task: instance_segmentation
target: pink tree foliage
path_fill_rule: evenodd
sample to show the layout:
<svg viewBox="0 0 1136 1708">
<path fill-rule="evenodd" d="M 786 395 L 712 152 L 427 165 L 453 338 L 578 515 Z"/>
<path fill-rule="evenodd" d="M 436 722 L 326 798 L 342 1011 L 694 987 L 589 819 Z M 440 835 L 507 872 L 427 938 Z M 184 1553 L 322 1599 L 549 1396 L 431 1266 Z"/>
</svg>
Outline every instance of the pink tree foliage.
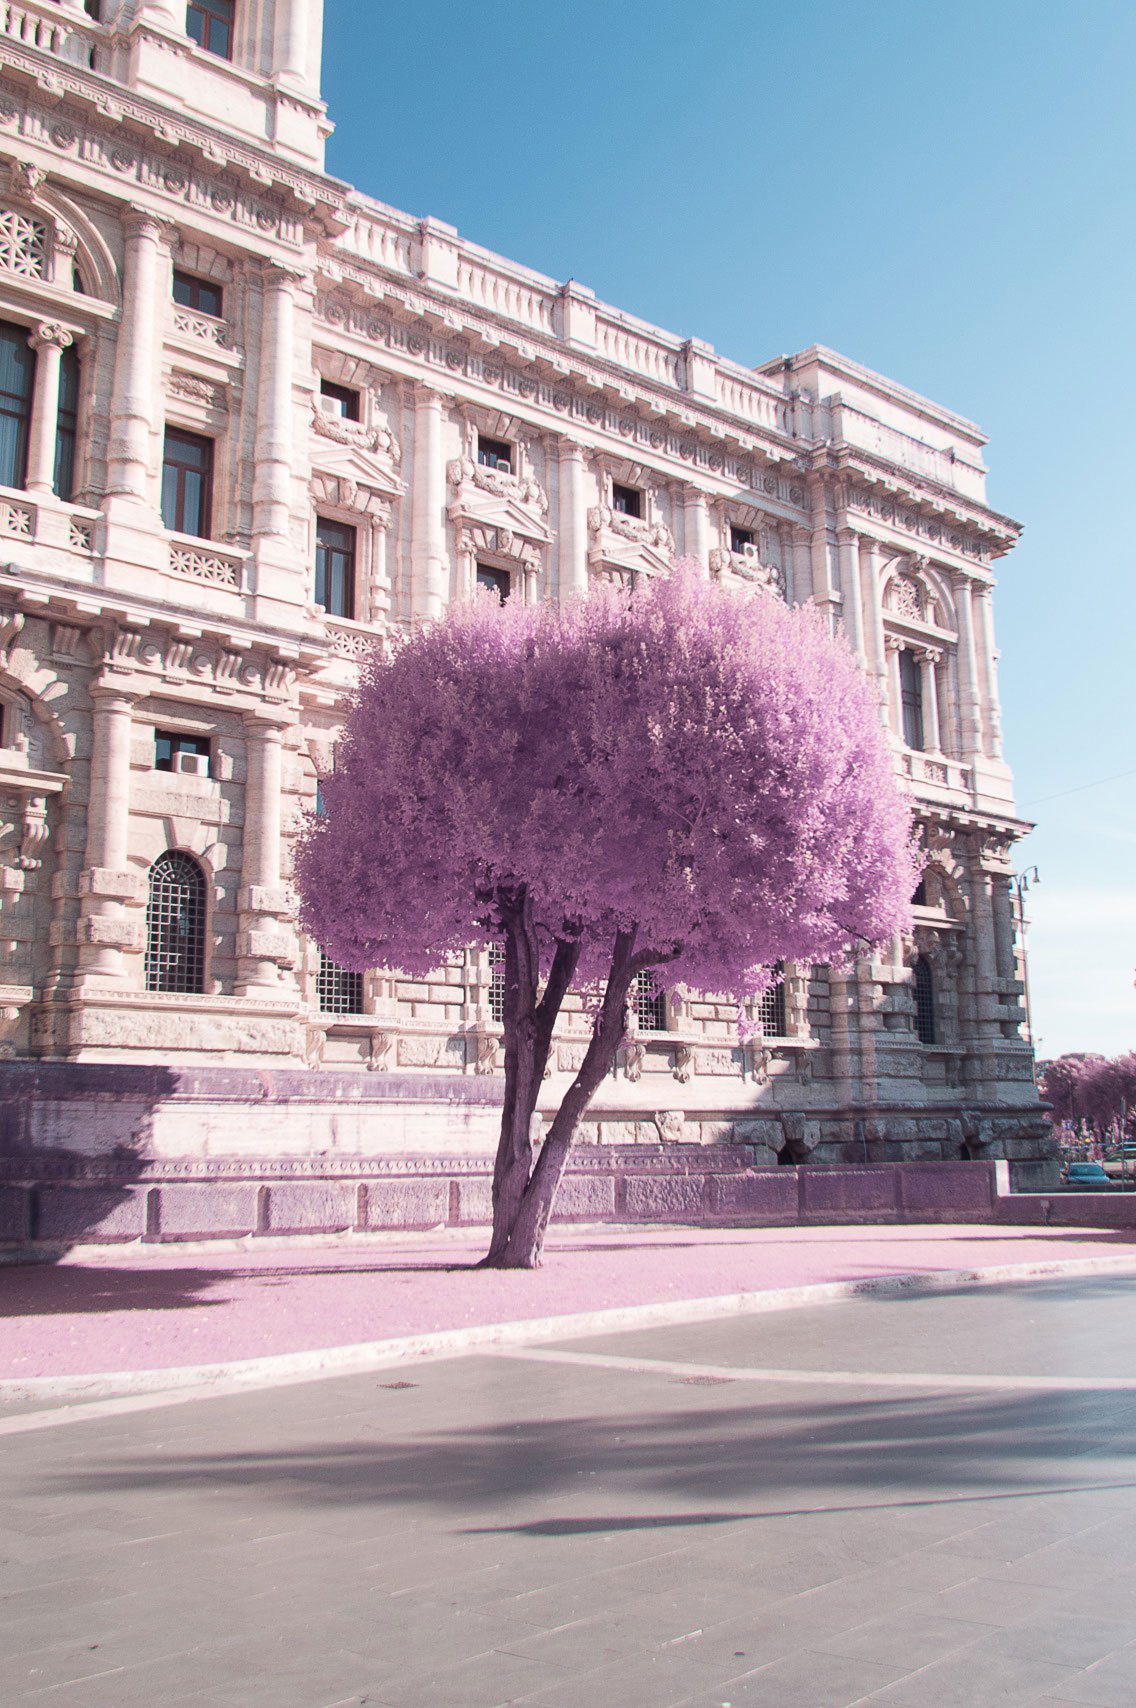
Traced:
<svg viewBox="0 0 1136 1708">
<path fill-rule="evenodd" d="M 1088 1061 L 1080 1083 L 1079 1093 L 1082 1114 L 1094 1123 L 1101 1135 L 1111 1134 L 1120 1139 L 1130 1127 L 1132 1119 L 1136 1114 L 1136 1052 L 1129 1052 L 1118 1057 L 1109 1059 L 1096 1058 Z"/>
<path fill-rule="evenodd" d="M 764 987 L 774 961 L 838 962 L 855 946 L 905 929 L 915 880 L 907 806 L 898 788 L 871 687 L 815 610 L 791 610 L 767 595 L 726 592 L 679 564 L 673 577 L 632 596 L 613 588 L 561 607 L 475 600 L 416 636 L 391 658 L 366 664 L 330 776 L 323 781 L 326 816 L 308 821 L 296 864 L 305 927 L 341 964 L 425 974 L 470 945 L 504 944 L 505 1105 L 494 1177 L 494 1229 L 487 1264 L 527 1267 L 538 1262 L 552 1202 L 579 1120 L 624 1042 L 628 994 L 639 972 L 654 968 L 657 983 L 731 994 L 741 1003 Z M 584 1059 L 536 1155 L 529 1129 L 562 1000 L 571 986 L 594 991 L 593 1033 Z"/>
<path fill-rule="evenodd" d="M 1078 1053 L 1070 1053 L 1043 1064 L 1039 1074 L 1039 1089 L 1044 1099 L 1052 1105 L 1051 1119 L 1058 1124 L 1072 1123 L 1088 1115 L 1081 1099 L 1086 1071 L 1091 1064 L 1104 1058 Z"/>
</svg>

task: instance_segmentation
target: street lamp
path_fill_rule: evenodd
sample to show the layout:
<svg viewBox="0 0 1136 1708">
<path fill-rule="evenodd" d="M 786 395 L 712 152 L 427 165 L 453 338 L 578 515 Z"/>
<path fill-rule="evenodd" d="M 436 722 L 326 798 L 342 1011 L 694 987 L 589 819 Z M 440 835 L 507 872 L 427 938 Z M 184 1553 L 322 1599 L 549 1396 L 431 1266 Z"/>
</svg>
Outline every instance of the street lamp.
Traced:
<svg viewBox="0 0 1136 1708">
<path fill-rule="evenodd" d="M 1033 865 L 1012 876 L 1011 885 L 1017 900 L 1018 925 L 1021 948 L 1023 979 L 1023 988 L 1026 1016 L 1026 1027 L 1031 1050 L 1031 1071 L 1036 1085 L 1036 1066 L 1035 1043 L 1032 1022 L 1025 929 L 1024 898 L 1032 884 L 1041 883 L 1037 867 Z"/>
</svg>

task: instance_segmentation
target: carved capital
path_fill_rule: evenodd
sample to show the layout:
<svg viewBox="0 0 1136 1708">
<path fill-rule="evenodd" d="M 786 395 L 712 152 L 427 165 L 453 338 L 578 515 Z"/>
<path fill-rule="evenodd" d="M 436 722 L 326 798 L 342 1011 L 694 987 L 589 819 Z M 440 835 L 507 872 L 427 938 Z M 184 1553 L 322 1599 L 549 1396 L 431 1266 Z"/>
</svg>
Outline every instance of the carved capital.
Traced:
<svg viewBox="0 0 1136 1708">
<path fill-rule="evenodd" d="M 58 322 L 41 322 L 28 339 L 28 344 L 35 350 L 51 346 L 62 350 L 71 346 L 74 341 L 72 332 Z"/>
</svg>

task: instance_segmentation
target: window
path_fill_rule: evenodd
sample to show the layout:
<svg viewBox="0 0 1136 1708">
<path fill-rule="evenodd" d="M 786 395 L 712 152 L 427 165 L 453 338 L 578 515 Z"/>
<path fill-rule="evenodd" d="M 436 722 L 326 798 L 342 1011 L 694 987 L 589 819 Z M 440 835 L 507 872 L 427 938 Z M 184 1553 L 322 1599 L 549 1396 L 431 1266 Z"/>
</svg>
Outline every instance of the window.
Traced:
<svg viewBox="0 0 1136 1708">
<path fill-rule="evenodd" d="M 758 1014 L 763 1034 L 767 1036 L 782 1037 L 787 1035 L 787 1016 L 784 977 L 784 963 L 778 962 L 773 970 L 774 981 L 762 994 L 758 1002 Z"/>
<path fill-rule="evenodd" d="M 352 620 L 355 614 L 355 565 L 356 531 L 354 527 L 317 517 L 315 600 L 328 614 Z"/>
<path fill-rule="evenodd" d="M 190 38 L 205 50 L 227 59 L 231 59 L 235 5 L 233 0 L 190 0 L 187 6 L 186 31 Z"/>
<path fill-rule="evenodd" d="M 173 300 L 177 304 L 203 314 L 220 318 L 223 310 L 223 288 L 213 281 L 176 269 L 173 274 Z"/>
<path fill-rule="evenodd" d="M 101 21 L 101 0 L 84 0 L 84 9 L 89 16 L 95 21 Z"/>
<path fill-rule="evenodd" d="M 211 745 L 208 738 L 155 729 L 154 736 L 155 743 L 154 770 L 185 773 L 206 776 L 210 774 Z M 184 761 L 182 756 L 188 756 L 188 762 Z"/>
<path fill-rule="evenodd" d="M 612 491 L 612 510 L 617 513 L 638 519 L 642 518 L 642 494 L 638 489 L 613 482 Z"/>
<path fill-rule="evenodd" d="M 631 1006 L 641 1031 L 665 1031 L 667 1027 L 667 993 L 657 987 L 653 974 L 647 969 L 638 974 L 631 991 Z"/>
<path fill-rule="evenodd" d="M 358 391 L 321 378 L 320 385 L 320 397 L 329 400 L 329 404 L 324 413 L 355 422 L 360 421 L 360 395 Z"/>
<path fill-rule="evenodd" d="M 199 537 L 207 537 L 211 527 L 211 508 L 213 461 L 213 443 L 210 439 L 178 429 L 166 428 L 161 501 L 163 525 L 170 530 Z"/>
<path fill-rule="evenodd" d="M 899 651 L 899 667 L 901 694 L 902 731 L 904 741 L 909 748 L 922 751 L 924 744 L 922 690 L 919 666 L 913 654 L 907 648 Z"/>
<path fill-rule="evenodd" d="M 204 876 L 195 859 L 176 851 L 162 855 L 152 866 L 149 876 L 149 895 L 146 920 L 147 939 L 145 970 L 146 990 L 159 992 L 204 993 L 206 896 Z"/>
<path fill-rule="evenodd" d="M 28 331 L 26 327 L 0 322 L 0 485 L 19 489 L 25 486 L 27 474 L 28 441 L 34 386 L 36 357 L 28 342 Z"/>
<path fill-rule="evenodd" d="M 477 586 L 496 593 L 502 605 L 508 600 L 511 590 L 511 575 L 506 571 L 478 563 L 476 571 Z"/>
<path fill-rule="evenodd" d="M 498 945 L 493 945 L 488 952 L 489 973 L 488 1006 L 490 1018 L 495 1024 L 503 1024 L 505 1005 L 505 951 Z"/>
<path fill-rule="evenodd" d="M 317 980 L 317 999 L 319 1010 L 324 1013 L 345 1015 L 363 1013 L 363 974 L 340 966 L 321 950 Z"/>
<path fill-rule="evenodd" d="M 740 554 L 752 552 L 756 545 L 755 533 L 748 529 L 730 525 L 730 551 L 735 554 Z"/>
<path fill-rule="evenodd" d="M 911 902 L 913 906 L 921 906 L 925 907 L 929 905 L 926 881 L 925 877 L 921 877 L 911 898 Z"/>
<path fill-rule="evenodd" d="M 60 366 L 56 448 L 53 484 L 55 495 L 67 502 L 73 498 L 75 475 L 75 457 L 77 436 L 80 371 L 79 357 L 72 346 L 62 350 Z"/>
<path fill-rule="evenodd" d="M 317 818 L 322 818 L 327 816 L 327 808 L 326 801 L 321 784 L 317 782 L 316 790 L 314 811 Z"/>
<path fill-rule="evenodd" d="M 512 448 L 510 444 L 478 434 L 477 460 L 480 465 L 508 473 L 513 473 L 512 456 Z"/>
<path fill-rule="evenodd" d="M 926 1046 L 936 1044 L 936 1025 L 933 974 L 929 961 L 923 956 L 919 956 L 914 964 L 915 1029 L 920 1043 Z"/>
</svg>

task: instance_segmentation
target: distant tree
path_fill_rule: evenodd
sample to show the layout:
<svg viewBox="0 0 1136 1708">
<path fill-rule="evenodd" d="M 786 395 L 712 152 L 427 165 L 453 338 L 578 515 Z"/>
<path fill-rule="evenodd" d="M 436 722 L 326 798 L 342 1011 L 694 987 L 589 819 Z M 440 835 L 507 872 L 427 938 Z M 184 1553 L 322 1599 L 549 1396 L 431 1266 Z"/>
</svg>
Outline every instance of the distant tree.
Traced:
<svg viewBox="0 0 1136 1708">
<path fill-rule="evenodd" d="M 673 576 L 632 595 L 612 587 L 561 607 L 478 598 L 412 638 L 392 657 L 368 662 L 323 792 L 325 815 L 308 821 L 296 864 L 304 926 L 342 965 L 387 966 L 420 977 L 469 945 L 504 944 L 504 1108 L 493 1182 L 494 1226 L 486 1265 L 528 1268 L 538 1263 L 553 1200 L 578 1123 L 625 1040 L 629 990 L 645 969 L 667 990 L 679 982 L 744 999 L 763 989 L 775 961 L 838 962 L 854 945 L 883 940 L 906 927 L 915 875 L 907 806 L 898 787 L 872 688 L 816 610 L 792 610 L 767 595 L 730 594 L 680 564 Z M 564 997 L 573 986 L 591 991 L 594 1008 L 587 1051 L 537 1152 L 529 1131 Z"/>
<path fill-rule="evenodd" d="M 1084 1053 L 1069 1053 L 1039 1066 L 1039 1089 L 1044 1099 L 1052 1105 L 1051 1118 L 1055 1124 L 1073 1123 L 1089 1114 L 1081 1099 L 1086 1070 L 1090 1064 L 1104 1059 Z"/>
<path fill-rule="evenodd" d="M 1110 1133 L 1122 1138 L 1136 1112 L 1136 1052 L 1129 1052 L 1114 1059 L 1094 1058 L 1088 1060 L 1079 1084 L 1079 1098 L 1083 1113 L 1094 1123 L 1102 1137 Z"/>
</svg>

